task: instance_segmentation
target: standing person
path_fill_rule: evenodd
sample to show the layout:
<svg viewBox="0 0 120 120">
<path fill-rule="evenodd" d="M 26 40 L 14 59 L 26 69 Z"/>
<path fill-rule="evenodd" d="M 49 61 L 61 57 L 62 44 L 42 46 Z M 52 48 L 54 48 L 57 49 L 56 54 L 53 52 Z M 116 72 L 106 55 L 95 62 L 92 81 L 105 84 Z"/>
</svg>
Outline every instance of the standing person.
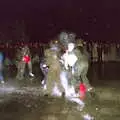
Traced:
<svg viewBox="0 0 120 120">
<path fill-rule="evenodd" d="M 0 52 L 0 81 L 3 85 L 5 82 L 4 83 L 3 71 L 3 66 L 4 56 L 2 52 Z"/>
<path fill-rule="evenodd" d="M 79 85 L 77 84 L 82 83 L 86 85 L 88 91 L 91 90 L 91 86 L 87 77 L 87 74 L 89 66 L 89 55 L 87 51 L 87 49 L 86 51 L 84 47 L 82 44 L 81 46 L 82 42 L 81 43 L 80 46 L 76 44 L 75 43 L 75 35 L 72 33 L 68 33 L 68 39 L 67 37 L 67 33 L 61 33 L 60 40 L 64 47 L 65 46 L 67 48 L 65 52 L 62 57 L 62 58 L 64 62 L 63 64 L 64 64 L 65 69 L 71 73 L 68 82 L 70 86 L 74 86 L 72 88 L 76 89 L 75 88 Z"/>
<path fill-rule="evenodd" d="M 70 33 L 62 32 L 60 35 L 59 39 L 61 43 L 62 44 L 65 51 L 61 57 L 61 62 L 63 65 L 63 69 L 60 75 L 61 79 L 61 82 L 65 90 L 65 97 L 70 101 L 72 101 L 80 105 L 80 109 L 82 110 L 83 109 L 85 104 L 84 103 L 80 98 L 79 99 L 80 94 L 79 90 L 76 90 L 76 89 L 79 85 L 80 84 L 80 80 L 81 72 L 78 71 L 80 70 L 78 69 L 83 66 L 81 66 L 78 68 L 77 66 L 80 64 L 76 64 L 78 60 L 78 56 L 76 56 L 81 54 L 77 54 L 76 53 L 75 48 L 76 50 L 75 37 L 76 35 L 74 33 Z M 77 50 L 78 52 L 79 53 L 79 50 Z"/>
<path fill-rule="evenodd" d="M 97 43 L 93 43 L 93 47 L 92 51 L 93 57 L 93 62 L 97 62 L 98 60 L 98 58 L 97 47 Z"/>
<path fill-rule="evenodd" d="M 102 43 L 98 43 L 97 49 L 98 55 L 98 62 L 101 63 L 102 61 Z"/>
<path fill-rule="evenodd" d="M 85 49 L 84 44 L 80 45 L 82 46 L 76 45 L 76 49 L 75 47 L 74 51 L 76 54 L 76 55 L 78 58 L 75 68 L 76 68 L 76 76 L 77 74 L 80 75 L 81 81 L 81 82 L 85 84 L 88 90 L 92 88 L 91 87 L 88 77 L 87 79 L 88 68 L 89 69 L 90 56 L 87 50 Z"/>
<path fill-rule="evenodd" d="M 46 88 L 46 94 L 51 95 L 53 94 L 53 89 L 56 85 L 59 91 L 58 93 L 61 97 L 62 93 L 64 93 L 64 88 L 63 88 L 60 80 L 60 76 L 61 68 L 58 55 L 59 55 L 59 51 L 58 42 L 57 44 L 55 40 L 55 44 L 53 40 L 50 44 L 50 48 L 46 49 L 45 52 L 45 57 L 46 65 L 49 67 L 47 75 Z"/>
<path fill-rule="evenodd" d="M 42 86 L 45 90 L 46 88 L 46 84 L 48 71 L 49 68 L 48 67 L 46 64 L 44 59 L 43 58 L 40 62 L 40 68 L 42 72 L 44 78 L 43 79 L 41 83 L 42 83 Z"/>
<path fill-rule="evenodd" d="M 80 81 L 80 77 L 79 74 L 77 79 L 75 76 L 76 72 L 75 70 L 75 66 L 78 59 L 74 51 L 76 45 L 75 44 L 75 34 L 72 33 L 62 32 L 59 37 L 60 41 L 63 46 L 63 47 L 65 50 L 64 54 L 61 57 L 62 62 L 64 66 L 62 67 L 64 68 L 61 74 L 61 80 L 63 85 L 65 89 L 65 95 L 68 96 L 76 96 L 76 91 L 75 93 L 76 84 L 77 86 L 79 79 Z"/>
<path fill-rule="evenodd" d="M 18 67 L 17 78 L 18 79 L 23 79 L 24 78 L 26 63 L 28 65 L 29 73 L 30 76 L 33 77 L 34 77 L 34 74 L 32 72 L 32 64 L 30 55 L 30 51 L 28 47 L 29 46 L 25 46 L 20 50 L 22 51 L 18 51 L 21 53 L 18 53 L 17 57 L 18 55 L 17 69 Z"/>
</svg>

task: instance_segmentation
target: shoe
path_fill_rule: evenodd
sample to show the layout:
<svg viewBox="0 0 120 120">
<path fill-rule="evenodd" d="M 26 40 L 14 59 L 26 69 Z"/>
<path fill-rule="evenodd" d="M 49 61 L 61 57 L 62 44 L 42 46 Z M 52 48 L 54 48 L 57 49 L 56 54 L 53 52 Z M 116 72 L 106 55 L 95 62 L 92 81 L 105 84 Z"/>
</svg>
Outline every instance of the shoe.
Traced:
<svg viewBox="0 0 120 120">
<path fill-rule="evenodd" d="M 33 77 L 34 77 L 34 74 L 33 73 L 29 73 L 30 76 Z"/>
<path fill-rule="evenodd" d="M 45 81 L 43 79 L 41 83 L 43 86 L 45 83 Z"/>
<path fill-rule="evenodd" d="M 2 79 L 1 83 L 4 84 L 5 83 Z"/>
<path fill-rule="evenodd" d="M 44 84 L 43 89 L 46 90 L 47 88 L 46 84 L 45 86 Z"/>
<path fill-rule="evenodd" d="M 88 114 L 86 114 L 83 116 L 84 120 L 94 120 L 94 117 L 93 117 Z"/>
<path fill-rule="evenodd" d="M 91 92 L 93 89 L 93 87 L 89 87 L 87 91 Z"/>
</svg>

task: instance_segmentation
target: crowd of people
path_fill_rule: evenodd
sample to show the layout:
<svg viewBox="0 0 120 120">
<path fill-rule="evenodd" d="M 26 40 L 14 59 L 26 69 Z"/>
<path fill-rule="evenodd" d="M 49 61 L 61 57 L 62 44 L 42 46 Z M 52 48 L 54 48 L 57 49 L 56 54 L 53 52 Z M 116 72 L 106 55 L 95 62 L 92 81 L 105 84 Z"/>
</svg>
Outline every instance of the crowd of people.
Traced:
<svg viewBox="0 0 120 120">
<path fill-rule="evenodd" d="M 43 72 L 44 75 L 44 79 L 42 80 L 42 84 L 44 91 L 45 95 L 50 96 L 63 96 L 67 99 L 75 102 L 81 106 L 80 108 L 81 110 L 83 109 L 85 105 L 84 100 L 86 98 L 86 94 L 94 89 L 93 88 L 91 85 L 87 77 L 87 74 L 89 66 L 89 55 L 82 41 L 77 41 L 76 39 L 76 35 L 73 33 L 61 32 L 63 33 L 60 33 L 58 40 L 54 40 L 49 43 L 49 47 L 44 51 L 44 57 L 41 63 L 40 62 L 40 67 Z M 85 120 L 89 119 L 90 120 L 94 119 L 91 116 L 87 115 Z"/>
<path fill-rule="evenodd" d="M 77 40 L 76 38 L 76 34 L 75 34 L 71 32 L 61 32 L 59 35 L 57 40 L 54 40 L 50 41 L 48 46 L 44 51 L 44 55 L 40 62 L 40 68 L 43 73 L 44 77 L 44 78 L 41 82 L 42 87 L 44 92 L 44 95 L 51 96 L 59 96 L 59 97 L 63 96 L 68 99 L 77 103 L 84 107 L 84 102 L 83 102 L 86 96 L 86 93 L 91 91 L 93 89 L 89 82 L 88 77 L 87 79 L 87 74 L 89 66 L 90 56 L 83 41 Z M 25 79 L 24 78 L 26 64 L 28 66 L 29 74 L 29 76 L 33 77 L 35 76 L 32 71 L 32 62 L 34 58 L 32 60 L 29 47 L 26 45 L 27 46 L 20 47 L 16 52 L 16 62 L 17 72 L 16 79 L 19 80 Z M 3 62 L 4 56 L 1 52 L 0 57 L 0 80 L 2 84 L 4 84 L 3 69 Z"/>
<path fill-rule="evenodd" d="M 62 32 L 61 34 L 60 32 L 59 38 L 58 40 L 54 40 L 49 43 L 49 47 L 44 51 L 44 57 L 41 62 L 40 65 L 40 67 L 44 75 L 44 79 L 42 80 L 42 84 L 44 91 L 45 95 L 51 96 L 52 95 L 59 96 L 63 96 L 69 99 L 70 100 L 76 101 L 77 99 L 78 104 L 85 104 L 81 102 L 85 97 L 87 92 L 89 92 L 93 89 L 87 77 L 87 74 L 89 66 L 89 55 L 82 41 L 77 41 L 76 39 L 76 35 L 73 33 Z"/>
<path fill-rule="evenodd" d="M 40 85 L 42 86 L 44 93 L 45 96 L 55 96 L 64 97 L 71 101 L 73 101 L 77 103 L 81 106 L 81 110 L 85 105 L 84 99 L 86 98 L 87 94 L 94 90 L 90 83 L 88 78 L 87 77 L 88 70 L 89 68 L 89 64 L 91 61 L 96 62 L 100 62 L 104 61 L 105 54 L 109 53 L 108 46 L 107 45 L 105 46 L 101 44 L 95 43 L 88 43 L 85 41 L 76 38 L 76 34 L 71 32 L 61 32 L 58 37 L 57 39 L 53 40 L 50 41 L 49 44 L 42 46 L 41 44 L 38 48 L 37 43 L 34 47 L 38 50 L 39 47 L 40 51 L 41 52 L 37 52 L 38 56 L 34 57 L 31 56 L 32 49 L 31 47 L 31 52 L 29 47 L 27 44 L 20 46 L 15 47 L 18 48 L 14 51 L 16 54 L 15 63 L 17 70 L 16 80 L 24 80 L 25 76 L 26 68 L 26 64 L 28 67 L 29 73 L 28 71 L 29 76 L 34 78 L 36 76 L 33 72 L 33 66 L 34 68 L 33 61 L 37 59 L 39 62 L 40 66 L 39 66 L 44 76 L 44 77 L 41 81 Z M 3 72 L 4 70 L 4 62 L 6 58 L 5 57 L 3 53 L 4 52 L 0 52 L 0 83 L 3 84 L 5 83 Z M 115 47 L 114 45 L 114 48 L 120 48 L 119 46 Z M 115 52 L 115 49 L 111 50 Z"/>
<path fill-rule="evenodd" d="M 51 41 L 46 49 L 44 49 L 44 56 L 42 60 L 40 62 L 40 68 L 42 71 L 44 76 L 44 80 L 42 80 L 42 83 L 44 86 L 46 93 L 47 94 L 51 95 L 53 92 L 54 85 L 55 87 L 56 85 L 59 89 L 59 91 L 67 96 L 69 96 L 70 92 L 69 88 L 72 89 L 74 88 L 74 92 L 76 93 L 75 91 L 78 87 L 79 85 L 83 83 L 86 87 L 87 90 L 91 88 L 89 81 L 87 77 L 87 74 L 89 66 L 89 55 L 85 47 L 84 46 L 83 41 L 76 40 L 76 35 L 73 33 L 61 32 L 58 38 L 58 40 L 53 40 Z M 28 66 L 29 74 L 32 77 L 34 77 L 34 75 L 32 71 L 32 60 L 30 50 L 28 46 L 26 45 L 18 48 L 16 52 L 16 62 L 17 72 L 16 79 L 20 79 L 21 81 L 24 77 L 26 64 Z M 1 51 L 0 56 L 0 79 L 1 83 L 4 83 L 3 70 L 3 62 L 5 58 L 4 57 L 3 53 Z"/>
</svg>

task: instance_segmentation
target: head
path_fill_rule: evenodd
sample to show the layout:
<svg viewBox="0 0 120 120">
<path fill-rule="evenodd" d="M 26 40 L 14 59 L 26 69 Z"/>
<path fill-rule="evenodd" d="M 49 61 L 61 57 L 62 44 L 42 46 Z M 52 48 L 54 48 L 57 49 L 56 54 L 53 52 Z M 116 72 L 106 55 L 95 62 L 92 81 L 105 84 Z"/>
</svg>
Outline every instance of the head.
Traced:
<svg viewBox="0 0 120 120">
<path fill-rule="evenodd" d="M 74 33 L 69 33 L 69 41 L 71 42 L 75 42 L 76 36 L 76 34 Z"/>
<path fill-rule="evenodd" d="M 73 51 L 74 47 L 75 49 L 75 44 L 73 43 L 68 43 L 68 50 L 69 52 Z"/>
<path fill-rule="evenodd" d="M 68 46 L 68 44 L 73 43 L 74 45 L 76 36 L 74 33 L 68 32 L 61 32 L 59 36 L 59 40 L 62 46 L 64 46 L 64 48 L 67 48 Z M 70 46 L 71 46 L 71 45 L 70 44 Z"/>
<path fill-rule="evenodd" d="M 28 46 L 24 46 L 22 49 L 23 56 L 24 55 L 29 55 L 30 54 L 30 50 L 29 50 Z"/>
<path fill-rule="evenodd" d="M 61 42 L 65 42 L 68 38 L 69 37 L 67 32 L 61 32 L 59 36 L 60 43 Z"/>
<path fill-rule="evenodd" d="M 56 40 L 54 40 L 50 42 L 50 49 L 54 50 L 55 51 L 59 51 L 60 47 L 58 41 Z"/>
<path fill-rule="evenodd" d="M 85 42 L 81 39 L 77 39 L 76 42 L 77 46 L 83 47 L 84 43 Z"/>
</svg>

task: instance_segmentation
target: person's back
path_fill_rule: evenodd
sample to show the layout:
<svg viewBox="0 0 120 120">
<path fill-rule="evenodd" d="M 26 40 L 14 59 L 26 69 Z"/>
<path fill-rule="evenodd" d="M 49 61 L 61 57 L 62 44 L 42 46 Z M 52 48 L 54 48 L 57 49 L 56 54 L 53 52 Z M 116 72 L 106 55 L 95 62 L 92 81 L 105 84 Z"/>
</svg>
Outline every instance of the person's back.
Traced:
<svg viewBox="0 0 120 120">
<path fill-rule="evenodd" d="M 52 94 L 53 88 L 55 87 L 55 83 L 58 88 L 60 92 L 60 93 L 64 92 L 64 89 L 61 84 L 60 79 L 61 66 L 60 64 L 58 55 L 59 51 L 56 49 L 58 48 L 53 46 L 51 47 L 50 48 L 45 50 L 45 60 L 48 67 L 49 67 L 47 77 L 46 86 L 47 90 L 46 88 L 46 92 L 48 95 Z"/>
<path fill-rule="evenodd" d="M 88 62 L 89 60 L 89 54 L 85 48 L 83 47 L 78 47 L 74 50 L 79 60 L 82 62 L 85 61 L 83 62 Z"/>
<path fill-rule="evenodd" d="M 56 67 L 60 67 L 59 59 L 56 51 L 50 49 L 46 49 L 45 52 L 46 62 L 47 64 L 50 68 L 49 69 L 53 68 L 51 69 L 59 69 Z"/>
</svg>

